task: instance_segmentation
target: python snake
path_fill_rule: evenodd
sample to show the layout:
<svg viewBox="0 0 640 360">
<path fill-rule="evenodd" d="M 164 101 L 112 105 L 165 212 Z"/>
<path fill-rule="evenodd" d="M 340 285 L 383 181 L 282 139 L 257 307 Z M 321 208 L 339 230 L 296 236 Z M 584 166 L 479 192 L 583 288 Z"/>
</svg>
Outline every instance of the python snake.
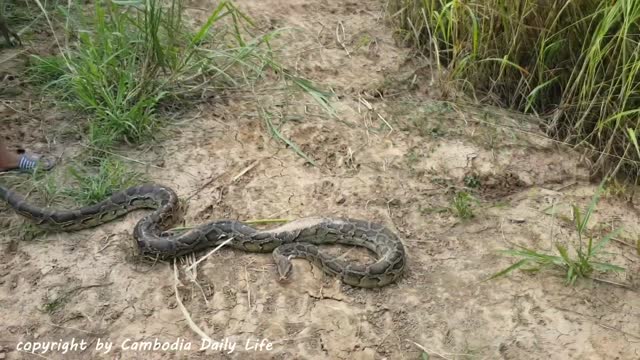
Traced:
<svg viewBox="0 0 640 360">
<path fill-rule="evenodd" d="M 0 198 L 7 202 L 16 212 L 30 219 L 40 226 L 53 231 L 73 231 L 93 227 L 113 220 L 135 209 L 149 208 L 154 210 L 142 218 L 135 226 L 133 233 L 140 255 L 166 259 L 217 246 L 230 239 L 228 246 L 250 252 L 272 252 L 281 281 L 288 279 L 292 269 L 291 258 L 304 258 L 316 264 L 326 273 L 337 277 L 349 285 L 368 288 L 381 287 L 397 280 L 403 273 L 406 262 L 405 250 L 399 238 L 383 225 L 355 219 L 313 217 L 296 220 L 275 228 L 266 230 L 257 230 L 241 222 L 232 220 L 221 220 L 203 224 L 180 234 L 167 229 L 178 220 L 179 199 L 171 188 L 155 184 L 145 184 L 123 190 L 96 204 L 72 210 L 57 210 L 37 207 L 30 204 L 18 193 L 0 186 Z M 375 262 L 365 265 L 350 263 L 323 253 L 317 246 L 322 244 L 337 244 L 361 246 L 374 252 L 378 258 Z"/>
</svg>

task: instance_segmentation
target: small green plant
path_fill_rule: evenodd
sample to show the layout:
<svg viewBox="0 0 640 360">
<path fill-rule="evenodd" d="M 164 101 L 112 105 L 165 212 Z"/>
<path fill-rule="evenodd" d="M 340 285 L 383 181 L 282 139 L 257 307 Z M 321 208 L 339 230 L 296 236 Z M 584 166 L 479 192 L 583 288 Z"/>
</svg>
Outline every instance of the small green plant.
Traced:
<svg viewBox="0 0 640 360">
<path fill-rule="evenodd" d="M 452 203 L 452 209 L 456 216 L 464 220 L 472 219 L 475 216 L 472 209 L 472 204 L 475 200 L 469 193 L 462 191 L 455 193 Z"/>
<path fill-rule="evenodd" d="M 57 310 L 61 308 L 65 305 L 68 300 L 68 298 L 64 295 L 51 299 L 49 299 L 48 294 L 46 298 L 46 299 L 40 310 L 42 312 L 50 314 L 54 313 Z"/>
<path fill-rule="evenodd" d="M 109 196 L 114 192 L 134 185 L 138 185 L 145 180 L 140 173 L 133 171 L 120 161 L 110 158 L 102 159 L 94 173 L 87 170 L 88 169 L 70 167 L 69 172 L 77 184 L 71 188 L 68 188 L 64 191 L 66 195 L 72 198 L 78 203 L 82 205 L 92 204 L 102 200 Z"/>
<path fill-rule="evenodd" d="M 479 187 L 480 185 L 480 180 L 477 175 L 473 174 L 464 177 L 464 183 L 466 187 L 474 189 Z"/>
<path fill-rule="evenodd" d="M 356 44 L 355 45 L 354 51 L 358 51 L 362 48 L 367 48 L 376 40 L 373 38 L 368 34 L 362 34 L 364 35 L 360 36 Z"/>
<path fill-rule="evenodd" d="M 621 197 L 625 195 L 625 194 L 629 194 L 629 185 L 616 179 L 612 179 L 608 181 L 603 191 L 603 196 Z"/>
<path fill-rule="evenodd" d="M 595 261 L 595 257 L 599 254 L 609 241 L 619 233 L 621 229 L 611 232 L 595 243 L 593 237 L 586 234 L 589 221 L 596 207 L 603 189 L 604 181 L 598 189 L 584 215 L 577 206 L 573 204 L 573 221 L 578 239 L 578 246 L 575 250 L 575 255 L 571 255 L 567 247 L 559 243 L 555 245 L 559 255 L 549 255 L 523 247 L 517 250 L 506 250 L 501 252 L 506 255 L 522 258 L 507 268 L 491 276 L 488 280 L 494 279 L 508 274 L 517 269 L 532 265 L 527 271 L 539 271 L 545 268 L 557 268 L 565 273 L 565 280 L 567 285 L 574 285 L 578 279 L 592 278 L 594 272 L 624 271 L 624 268 L 608 263 Z"/>
</svg>

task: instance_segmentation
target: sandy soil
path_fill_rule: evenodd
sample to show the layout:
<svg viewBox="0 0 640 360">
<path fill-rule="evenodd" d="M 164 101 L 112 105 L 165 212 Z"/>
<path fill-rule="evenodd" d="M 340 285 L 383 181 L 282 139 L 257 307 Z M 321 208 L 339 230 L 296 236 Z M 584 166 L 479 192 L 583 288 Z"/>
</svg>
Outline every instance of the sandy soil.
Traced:
<svg viewBox="0 0 640 360">
<path fill-rule="evenodd" d="M 632 246 L 640 231 L 637 208 L 617 196 L 605 195 L 594 217 L 594 235 L 622 226 L 625 230 L 608 246 L 606 260 L 626 268 L 625 274 L 600 276 L 627 288 L 596 280 L 568 288 L 557 274 L 546 272 L 533 275 L 517 272 L 507 278 L 486 282 L 481 281 L 514 261 L 497 253 L 516 244 L 551 252 L 553 242 L 572 242 L 576 236 L 569 220 L 571 203 L 587 206 L 596 188 L 577 154 L 542 137 L 533 120 L 495 110 L 448 105 L 439 100 L 452 95 L 437 91 L 428 69 L 413 62 L 410 50 L 395 43 L 390 26 L 382 19 L 383 4 L 376 1 L 242 0 L 237 4 L 256 20 L 261 29 L 291 27 L 273 44 L 286 64 L 339 94 L 333 101 L 339 119 L 329 118 L 308 98 L 258 87 L 255 94 L 233 94 L 218 102 L 199 106 L 178 126 L 170 127 L 164 141 L 126 155 L 153 180 L 173 187 L 182 199 L 189 199 L 185 217 L 186 225 L 222 218 L 240 219 L 295 218 L 313 215 L 354 217 L 382 222 L 401 235 L 409 256 L 407 274 L 397 283 L 378 290 L 354 289 L 326 276 L 304 260 L 296 260 L 291 284 L 278 284 L 271 256 L 222 249 L 198 264 L 195 272 L 185 272 L 186 260 L 178 263 L 178 292 L 184 311 L 176 299 L 173 264 L 145 264 L 135 259 L 131 232 L 140 212 L 98 228 L 70 234 L 54 234 L 19 243 L 5 231 L 0 232 L 0 358 L 13 359 L 421 359 L 424 350 L 434 359 L 631 359 L 640 357 L 640 298 L 637 293 L 639 261 Z M 31 109 L 28 93 L 6 94 L 0 104 L 7 137 L 37 150 L 52 152 L 65 158 L 75 151 L 82 151 L 65 115 L 45 109 Z M 289 120 L 281 130 L 317 162 L 315 168 L 270 136 L 256 107 L 257 98 L 265 108 L 280 109 Z M 473 219 L 462 221 L 449 210 L 454 192 L 472 176 L 479 180 Z M 86 341 L 86 349 L 33 355 L 17 351 L 19 344 Z M 2 58 L 16 56 L 1 65 L 3 88 L 20 88 L 20 79 L 11 73 L 24 58 L 23 50 L 2 49 Z M 181 345 L 180 351 L 134 351 L 135 342 L 156 340 Z M 217 344 L 206 350 L 200 350 L 202 342 L 186 321 L 185 312 Z M 191 0 L 193 19 L 205 20 L 211 3 L 207 0 Z M 2 205 L 3 227 L 22 223 L 22 219 Z M 109 341 L 114 347 L 106 353 L 95 348 Z M 246 349 L 257 340 L 266 345 L 262 350 Z"/>
</svg>

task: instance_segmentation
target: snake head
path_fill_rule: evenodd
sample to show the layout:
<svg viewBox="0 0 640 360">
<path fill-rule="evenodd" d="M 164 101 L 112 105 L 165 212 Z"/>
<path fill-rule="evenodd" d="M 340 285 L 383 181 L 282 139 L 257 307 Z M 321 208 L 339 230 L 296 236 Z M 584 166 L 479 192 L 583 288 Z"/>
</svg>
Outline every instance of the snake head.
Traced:
<svg viewBox="0 0 640 360">
<path fill-rule="evenodd" d="M 276 265 L 278 272 L 279 276 L 279 280 L 282 282 L 288 280 L 288 279 L 291 274 L 293 268 L 292 265 L 291 260 L 290 262 L 291 257 L 283 256 L 284 255 L 280 255 L 275 258 Z"/>
</svg>

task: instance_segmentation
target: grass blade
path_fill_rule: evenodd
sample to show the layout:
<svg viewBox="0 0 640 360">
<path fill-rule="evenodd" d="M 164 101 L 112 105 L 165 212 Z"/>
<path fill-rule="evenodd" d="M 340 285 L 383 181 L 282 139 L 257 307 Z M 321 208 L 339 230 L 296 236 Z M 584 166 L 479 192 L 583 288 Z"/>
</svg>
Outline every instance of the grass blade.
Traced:
<svg viewBox="0 0 640 360">
<path fill-rule="evenodd" d="M 300 156 L 308 162 L 314 166 L 317 166 L 314 160 L 312 159 L 305 153 L 292 141 L 283 135 L 273 124 L 270 119 L 271 115 L 267 112 L 263 110 L 263 115 L 268 129 L 272 136 L 277 139 L 283 142 L 296 152 Z"/>
<path fill-rule="evenodd" d="M 622 230 L 622 228 L 619 228 L 609 233 L 598 242 L 589 253 L 590 256 L 595 255 L 606 245 L 610 242 L 610 240 L 619 234 Z"/>
<path fill-rule="evenodd" d="M 488 278 L 482 281 L 487 281 L 495 279 L 499 277 L 501 277 L 510 273 L 513 271 L 518 269 L 529 263 L 529 259 L 522 259 L 503 270 L 499 272 L 494 274 Z"/>
</svg>

